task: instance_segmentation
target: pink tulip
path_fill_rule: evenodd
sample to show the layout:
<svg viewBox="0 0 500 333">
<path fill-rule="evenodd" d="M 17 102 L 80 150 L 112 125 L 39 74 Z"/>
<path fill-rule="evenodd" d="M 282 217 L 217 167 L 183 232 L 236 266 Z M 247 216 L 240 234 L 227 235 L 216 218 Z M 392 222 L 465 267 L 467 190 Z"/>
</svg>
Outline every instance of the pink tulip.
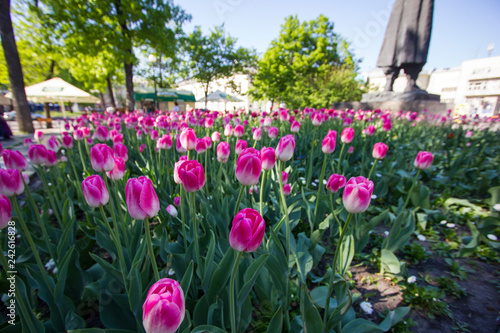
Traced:
<svg viewBox="0 0 500 333">
<path fill-rule="evenodd" d="M 46 163 L 47 161 L 48 150 L 45 146 L 40 144 L 35 144 L 37 145 L 31 145 L 29 148 L 28 152 L 28 156 L 31 162 L 36 165 L 40 165 Z"/>
<path fill-rule="evenodd" d="M 33 143 L 33 141 L 29 138 L 25 138 L 23 142 L 23 145 L 26 147 L 28 147 L 32 145 Z M 1 148 L 0 151 L 2 150 Z"/>
<path fill-rule="evenodd" d="M 108 140 L 109 138 L 109 132 L 107 127 L 103 126 L 98 126 L 95 133 L 95 138 L 99 141 L 104 142 Z"/>
<path fill-rule="evenodd" d="M 414 162 L 414 166 L 419 169 L 423 170 L 429 168 L 432 163 L 433 159 L 433 154 L 429 152 L 425 151 L 420 151 L 417 156 Z"/>
<path fill-rule="evenodd" d="M 213 120 L 212 118 L 206 118 L 205 123 L 205 128 L 212 128 L 213 126 L 214 121 Z"/>
<path fill-rule="evenodd" d="M 181 201 L 180 198 L 181 200 L 180 196 L 176 196 L 174 199 L 174 204 L 175 206 L 179 206 Z"/>
<path fill-rule="evenodd" d="M 247 141 L 241 139 L 237 141 L 235 147 L 235 153 L 238 155 L 240 155 L 241 152 L 248 147 Z"/>
<path fill-rule="evenodd" d="M 233 132 L 233 128 L 232 125 L 228 124 L 225 127 L 224 131 L 224 135 L 227 137 L 228 137 L 232 136 Z"/>
<path fill-rule="evenodd" d="M 74 144 L 73 142 L 73 138 L 70 136 L 67 135 L 62 138 L 62 147 L 69 149 L 73 148 Z"/>
<path fill-rule="evenodd" d="M 184 293 L 180 285 L 177 281 L 167 278 L 163 278 L 151 286 L 149 290 L 145 301 L 143 305 L 143 325 L 146 333 L 175 333 L 185 317 L 185 304 Z"/>
<path fill-rule="evenodd" d="M 368 179 L 362 176 L 350 178 L 345 187 L 343 194 L 343 198 L 344 208 L 350 213 L 361 213 L 367 210 L 370 204 L 372 193 L 373 193 L 374 183 Z"/>
<path fill-rule="evenodd" d="M 143 133 L 141 129 L 140 129 L 138 130 L 137 130 L 136 134 L 136 138 L 139 140 L 143 139 L 142 138 Z"/>
<path fill-rule="evenodd" d="M 230 146 L 227 142 L 223 141 L 219 143 L 217 147 L 217 160 L 222 163 L 226 163 L 228 160 L 230 153 Z"/>
<path fill-rule="evenodd" d="M 248 148 L 243 150 L 237 160 L 235 173 L 238 180 L 242 185 L 257 185 L 259 178 L 262 168 L 262 164 L 259 151 L 253 148 Z"/>
<path fill-rule="evenodd" d="M 21 172 L 25 171 L 28 167 L 28 162 L 22 153 L 18 151 L 13 151 L 6 149 L 7 150 L 3 150 L 2 154 L 3 158 L 6 168 L 11 169 L 16 169 L 20 171 Z"/>
<path fill-rule="evenodd" d="M 90 150 L 90 154 L 91 164 L 93 168 L 96 172 L 105 172 L 110 171 L 114 168 L 114 163 L 113 152 L 111 148 L 105 144 L 95 144 Z"/>
<path fill-rule="evenodd" d="M 0 169 L 0 194 L 10 197 L 18 195 L 24 192 L 24 184 L 22 178 L 21 172 L 16 169 Z"/>
<path fill-rule="evenodd" d="M 128 159 L 128 150 L 126 146 L 124 144 L 120 143 L 115 143 L 113 146 L 113 154 L 115 157 L 119 157 L 123 159 L 123 161 L 127 161 Z"/>
<path fill-rule="evenodd" d="M 259 128 L 257 128 L 253 133 L 253 140 L 256 141 L 260 141 L 262 137 L 262 130 Z"/>
<path fill-rule="evenodd" d="M 82 188 L 84 197 L 88 205 L 95 208 L 106 205 L 109 200 L 109 194 L 104 181 L 99 175 L 93 175 L 86 178 L 82 181 Z"/>
<path fill-rule="evenodd" d="M 386 155 L 388 150 L 388 146 L 385 144 L 381 142 L 374 144 L 372 155 L 374 159 L 384 159 Z"/>
<path fill-rule="evenodd" d="M 465 135 L 465 138 L 471 138 L 473 136 L 473 132 L 471 131 L 467 131 Z"/>
<path fill-rule="evenodd" d="M 178 216 L 178 213 L 176 208 L 172 205 L 168 205 L 166 209 L 166 210 L 168 213 L 170 215 L 175 218 L 176 217 Z"/>
<path fill-rule="evenodd" d="M 162 149 L 166 150 L 171 149 L 172 145 L 173 145 L 172 140 L 169 134 L 165 134 L 165 135 L 158 139 L 156 146 L 158 149 Z"/>
<path fill-rule="evenodd" d="M 219 142 L 220 140 L 220 133 L 216 131 L 217 132 L 213 132 L 211 136 L 212 141 L 215 142 Z"/>
<path fill-rule="evenodd" d="M 238 212 L 233 220 L 229 238 L 230 246 L 237 251 L 252 252 L 256 250 L 262 242 L 265 230 L 265 222 L 261 215 L 255 210 L 250 208 L 246 208 Z"/>
<path fill-rule="evenodd" d="M 295 147 L 295 139 L 293 135 L 286 135 L 280 139 L 280 141 L 276 149 L 276 158 L 281 161 L 286 161 L 290 160 L 293 156 L 294 151 Z"/>
<path fill-rule="evenodd" d="M 126 202 L 130 216 L 137 220 L 142 220 L 153 217 L 157 215 L 160 207 L 159 201 L 151 180 L 146 177 L 142 176 L 138 178 L 130 178 L 127 182 L 125 191 L 126 197 Z"/>
<path fill-rule="evenodd" d="M 81 127 L 80 130 L 81 128 L 84 137 L 87 138 L 90 136 L 90 129 L 87 127 Z"/>
<path fill-rule="evenodd" d="M 273 169 L 276 162 L 276 153 L 273 147 L 263 147 L 260 152 L 261 152 L 262 169 L 267 170 L 271 170 Z"/>
<path fill-rule="evenodd" d="M 158 140 L 159 136 L 158 131 L 156 130 L 152 130 L 151 133 L 151 139 L 154 140 Z"/>
<path fill-rule="evenodd" d="M 184 162 L 178 166 L 178 175 L 186 192 L 194 192 L 200 190 L 204 186 L 205 182 L 205 173 L 202 165 L 198 161 L 194 160 L 189 160 Z"/>
<path fill-rule="evenodd" d="M 47 140 L 46 145 L 47 149 L 54 151 L 57 151 L 59 148 L 59 143 L 55 137 L 53 136 L 52 136 Z"/>
<path fill-rule="evenodd" d="M 311 117 L 312 123 L 315 126 L 320 126 L 322 123 L 322 118 L 321 114 L 317 113 L 313 113 Z"/>
<path fill-rule="evenodd" d="M 299 122 L 298 121 L 294 121 L 291 125 L 291 132 L 294 133 L 298 133 L 300 130 L 300 126 L 301 126 Z"/>
<path fill-rule="evenodd" d="M 125 171 L 125 162 L 122 158 L 118 157 L 114 157 L 114 160 L 115 164 L 112 170 L 106 173 L 108 177 L 109 178 L 115 181 L 119 180 L 119 179 L 123 178 Z"/>
<path fill-rule="evenodd" d="M 274 127 L 270 127 L 272 128 L 269 128 L 268 133 L 269 138 L 273 139 L 277 137 L 278 133 L 278 128 Z"/>
<path fill-rule="evenodd" d="M 50 166 L 54 166 L 57 162 L 57 154 L 55 151 L 49 150 L 48 149 L 47 156 L 47 160 L 44 165 L 50 167 Z"/>
<path fill-rule="evenodd" d="M 195 151 L 199 154 L 204 153 L 207 149 L 207 144 L 205 139 L 203 138 L 197 138 L 196 141 Z"/>
<path fill-rule="evenodd" d="M 42 131 L 38 130 L 37 129 L 34 133 L 34 138 L 40 142 L 44 137 L 44 133 Z"/>
<path fill-rule="evenodd" d="M 84 135 L 82 130 L 80 129 L 76 129 L 73 133 L 73 138 L 78 141 L 79 141 L 84 139 Z"/>
<path fill-rule="evenodd" d="M 289 175 L 287 172 L 283 171 L 282 172 L 282 184 L 286 184 L 288 183 Z"/>
<path fill-rule="evenodd" d="M 289 196 L 291 192 L 291 185 L 289 184 L 284 184 L 283 187 L 283 192 L 285 196 Z"/>
<path fill-rule="evenodd" d="M 350 146 L 347 152 L 348 154 L 352 154 L 354 150 L 354 147 L 352 146 Z"/>
<path fill-rule="evenodd" d="M 333 193 L 337 192 L 346 185 L 346 179 L 344 176 L 337 174 L 332 174 L 328 180 L 326 187 L 326 189 Z"/>
<path fill-rule="evenodd" d="M 186 150 L 191 150 L 195 148 L 196 144 L 196 135 L 194 130 L 190 128 L 187 128 L 181 133 L 180 138 L 180 142 L 182 147 Z"/>
<path fill-rule="evenodd" d="M 323 153 L 327 154 L 331 154 L 335 151 L 336 143 L 336 136 L 332 135 L 326 135 L 323 140 L 322 143 L 322 149 Z"/>
<path fill-rule="evenodd" d="M 371 136 L 373 136 L 374 135 L 376 130 L 375 127 L 376 126 L 370 125 L 368 127 L 367 125 L 366 131 L 366 135 Z"/>
<path fill-rule="evenodd" d="M 182 155 L 181 157 L 180 155 L 179 161 L 174 164 L 174 174 L 173 172 L 174 182 L 177 184 L 182 184 L 182 180 L 180 179 L 179 170 L 179 166 L 185 161 L 187 161 L 187 157 L 186 155 Z"/>
<path fill-rule="evenodd" d="M 353 141 L 354 135 L 354 129 L 349 127 L 347 127 L 342 131 L 341 138 L 342 143 L 347 144 L 351 143 Z"/>
<path fill-rule="evenodd" d="M 0 230 L 6 228 L 11 218 L 11 205 L 9 200 L 5 195 L 1 194 L 0 195 Z"/>
<path fill-rule="evenodd" d="M 176 145 L 176 149 L 179 153 L 183 153 L 188 151 L 182 146 L 180 139 L 180 136 L 177 136 Z"/>
<path fill-rule="evenodd" d="M 234 136 L 237 137 L 242 137 L 244 134 L 244 130 L 245 132 L 244 126 L 240 125 L 236 125 L 238 126 L 235 126 L 234 131 Z"/>
</svg>

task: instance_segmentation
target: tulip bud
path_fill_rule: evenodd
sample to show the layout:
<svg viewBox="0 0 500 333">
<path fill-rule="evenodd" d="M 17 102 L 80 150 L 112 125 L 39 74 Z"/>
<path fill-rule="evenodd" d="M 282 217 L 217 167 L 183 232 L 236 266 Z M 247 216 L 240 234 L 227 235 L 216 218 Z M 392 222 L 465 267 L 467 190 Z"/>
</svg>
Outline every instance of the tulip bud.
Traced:
<svg viewBox="0 0 500 333">
<path fill-rule="evenodd" d="M 73 138 L 78 141 L 79 141 L 84 139 L 84 135 L 82 130 L 80 129 L 76 129 L 73 133 Z"/>
<path fill-rule="evenodd" d="M 211 136 L 212 141 L 215 142 L 219 142 L 220 140 L 220 133 L 216 131 L 217 132 L 213 132 Z"/>
<path fill-rule="evenodd" d="M 366 135 L 371 136 L 373 136 L 374 135 L 376 130 L 374 126 L 373 125 L 369 125 L 368 127 L 367 125 L 366 131 Z"/>
<path fill-rule="evenodd" d="M 248 148 L 243 150 L 237 160 L 235 173 L 238 180 L 242 185 L 257 185 L 259 178 L 262 168 L 262 164 L 259 151 L 253 148 Z"/>
<path fill-rule="evenodd" d="M 248 147 L 247 141 L 241 139 L 237 141 L 235 148 L 235 153 L 238 155 L 240 155 L 241 152 Z"/>
<path fill-rule="evenodd" d="M 119 179 L 123 178 L 125 171 L 125 162 L 122 158 L 118 157 L 114 157 L 114 161 L 115 163 L 114 168 L 106 173 L 108 177 L 109 178 L 115 181 L 119 180 Z"/>
<path fill-rule="evenodd" d="M 46 163 L 47 161 L 48 150 L 45 146 L 40 144 L 35 144 L 37 145 L 31 145 L 29 148 L 28 152 L 28 156 L 31 162 L 36 165 L 40 165 Z"/>
<path fill-rule="evenodd" d="M 298 121 L 294 121 L 291 125 L 291 132 L 294 133 L 298 133 L 300 130 L 300 123 Z"/>
<path fill-rule="evenodd" d="M 196 141 L 195 151 L 199 154 L 204 153 L 207 149 L 207 144 L 205 139 L 203 138 L 197 138 Z"/>
<path fill-rule="evenodd" d="M 263 147 L 260 152 L 261 152 L 262 169 L 267 170 L 271 170 L 273 169 L 276 162 L 276 153 L 273 147 Z"/>
<path fill-rule="evenodd" d="M 386 155 L 388 150 L 388 146 L 386 144 L 379 142 L 374 145 L 372 154 L 373 158 L 378 159 L 384 159 Z"/>
<path fill-rule="evenodd" d="M 73 148 L 74 144 L 73 143 L 73 138 L 70 136 L 67 135 L 62 138 L 62 146 L 65 148 L 69 149 Z"/>
<path fill-rule="evenodd" d="M 157 130 L 153 130 L 152 132 L 151 130 L 151 139 L 154 140 L 158 140 L 159 136 L 159 135 Z"/>
<path fill-rule="evenodd" d="M 33 141 L 29 138 L 25 138 L 23 142 L 23 144 L 24 146 L 29 148 L 33 143 Z M 0 149 L 1 152 L 3 150 L 1 149 Z"/>
<path fill-rule="evenodd" d="M 225 127 L 224 131 L 224 135 L 227 137 L 228 137 L 232 136 L 233 132 L 233 128 L 232 125 L 228 124 Z"/>
<path fill-rule="evenodd" d="M 103 179 L 98 175 L 93 175 L 86 178 L 82 181 L 82 188 L 84 197 L 88 205 L 95 208 L 102 206 L 107 204 L 109 200 L 109 194 Z"/>
<path fill-rule="evenodd" d="M 283 186 L 283 192 L 285 196 L 286 196 L 290 195 L 291 191 L 291 186 L 290 184 L 286 184 L 284 185 Z"/>
<path fill-rule="evenodd" d="M 260 141 L 262 137 L 262 130 L 259 128 L 257 128 L 253 133 L 253 140 L 258 141 Z"/>
<path fill-rule="evenodd" d="M 170 215 L 175 218 L 176 217 L 178 216 L 178 213 L 176 208 L 172 205 L 168 205 L 166 209 L 166 210 L 168 213 Z"/>
<path fill-rule="evenodd" d="M 344 176 L 336 174 L 332 174 L 328 180 L 326 187 L 326 189 L 330 191 L 331 193 L 335 193 L 345 186 L 346 182 L 346 178 Z"/>
<path fill-rule="evenodd" d="M 277 137 L 278 133 L 278 128 L 274 127 L 270 127 L 272 128 L 269 128 L 268 133 L 269 138 L 273 139 Z"/>
<path fill-rule="evenodd" d="M 220 142 L 217 147 L 217 160 L 222 163 L 226 163 L 228 160 L 230 153 L 230 146 L 227 142 L 223 141 L 224 142 Z"/>
<path fill-rule="evenodd" d="M 95 144 L 90 150 L 90 154 L 91 164 L 93 168 L 96 172 L 105 172 L 113 170 L 114 165 L 113 152 L 111 148 L 105 144 Z"/>
<path fill-rule="evenodd" d="M 236 125 L 238 126 L 235 126 L 234 131 L 234 136 L 237 137 L 242 137 L 244 134 L 244 126 L 240 125 Z"/>
<path fill-rule="evenodd" d="M 194 130 L 190 128 L 186 128 L 181 134 L 179 138 L 180 138 L 180 142 L 182 147 L 187 151 L 188 150 L 194 149 L 196 145 L 196 135 Z"/>
<path fill-rule="evenodd" d="M 7 150 L 3 150 L 2 154 L 3 158 L 6 168 L 11 169 L 16 169 L 20 171 L 20 172 L 25 171 L 28 167 L 28 163 L 26 159 L 22 153 L 18 151 L 13 151 L 6 149 Z"/>
<path fill-rule="evenodd" d="M 57 154 L 55 151 L 49 150 L 47 152 L 47 160 L 44 165 L 49 167 L 55 165 L 57 162 Z"/>
<path fill-rule="evenodd" d="M 180 285 L 177 281 L 167 278 L 163 278 L 151 286 L 149 290 L 145 301 L 143 305 L 143 325 L 146 333 L 175 333 L 185 317 L 185 304 L 184 293 Z"/>
<path fill-rule="evenodd" d="M 15 196 L 21 194 L 24 190 L 24 185 L 21 173 L 18 169 L 0 169 L 0 194 L 4 194 L 5 196 L 10 197 Z"/>
<path fill-rule="evenodd" d="M 336 143 L 336 137 L 332 135 L 326 135 L 322 142 L 322 149 L 323 153 L 327 154 L 331 154 L 335 151 Z"/>
<path fill-rule="evenodd" d="M 0 195 L 0 230 L 5 228 L 8 224 L 11 218 L 11 205 L 9 200 L 5 195 L 1 194 Z"/>
<path fill-rule="evenodd" d="M 41 139 L 42 141 L 44 137 L 44 133 L 43 132 L 39 130 L 35 130 L 34 135 L 35 139 L 39 141 L 40 143 L 41 141 Z"/>
<path fill-rule="evenodd" d="M 186 192 L 194 192 L 200 190 L 204 186 L 205 182 L 205 173 L 202 165 L 198 161 L 194 160 L 189 160 L 184 162 L 178 166 L 178 175 Z"/>
<path fill-rule="evenodd" d="M 157 215 L 160 207 L 158 198 L 153 186 L 152 181 L 146 177 L 142 176 L 138 178 L 130 178 L 127 182 L 125 191 L 126 197 L 126 202 L 130 216 L 137 220 L 142 220 L 153 217 Z"/>
<path fill-rule="evenodd" d="M 288 183 L 289 175 L 287 172 L 283 171 L 282 172 L 282 184 L 286 184 Z"/>
<path fill-rule="evenodd" d="M 259 247 L 262 242 L 265 230 L 265 222 L 261 215 L 255 210 L 250 208 L 246 208 L 237 213 L 232 222 L 232 227 L 230 232 L 229 241 L 231 247 L 237 251 L 253 252 Z"/>
<path fill-rule="evenodd" d="M 383 126 L 383 130 L 386 131 L 386 132 L 391 130 L 392 128 L 392 124 L 390 120 L 385 122 L 384 122 Z"/>
<path fill-rule="evenodd" d="M 179 161 L 174 164 L 174 174 L 173 172 L 174 182 L 177 184 L 182 184 L 182 180 L 180 179 L 179 172 L 179 167 L 183 162 L 187 161 L 187 157 L 188 156 L 184 155 L 179 158 Z"/>
<path fill-rule="evenodd" d="M 423 170 L 429 168 L 432 163 L 433 159 L 433 154 L 429 152 L 425 151 L 420 151 L 417 156 L 414 162 L 414 166 L 419 169 Z"/>
<path fill-rule="evenodd" d="M 120 143 L 115 143 L 113 147 L 113 154 L 115 157 L 119 157 L 123 159 L 123 161 L 127 161 L 128 159 L 128 150 L 126 146 L 124 144 Z"/>
<path fill-rule="evenodd" d="M 179 153 L 183 153 L 188 151 L 187 150 L 183 148 L 180 140 L 180 136 L 177 136 L 176 145 L 176 149 Z"/>
<path fill-rule="evenodd" d="M 276 158 L 281 161 L 286 161 L 290 160 L 293 156 L 295 145 L 295 139 L 293 135 L 287 135 L 283 137 L 282 137 L 276 149 Z"/>
<path fill-rule="evenodd" d="M 347 153 L 350 154 L 352 154 L 354 150 L 354 147 L 352 146 L 350 146 Z"/>
<path fill-rule="evenodd" d="M 347 183 L 344 190 L 343 194 L 343 198 L 344 208 L 350 213 L 361 213 L 367 210 L 370 204 L 371 198 L 373 191 L 374 186 L 373 182 L 366 178 L 362 176 L 352 177 Z"/>
<path fill-rule="evenodd" d="M 351 143 L 353 141 L 354 135 L 354 129 L 349 127 L 347 127 L 342 131 L 341 138 L 342 143 L 347 144 Z"/>
<path fill-rule="evenodd" d="M 59 143 L 55 137 L 53 136 L 52 135 L 46 143 L 47 150 L 48 149 L 53 151 L 57 151 L 59 147 Z"/>
</svg>

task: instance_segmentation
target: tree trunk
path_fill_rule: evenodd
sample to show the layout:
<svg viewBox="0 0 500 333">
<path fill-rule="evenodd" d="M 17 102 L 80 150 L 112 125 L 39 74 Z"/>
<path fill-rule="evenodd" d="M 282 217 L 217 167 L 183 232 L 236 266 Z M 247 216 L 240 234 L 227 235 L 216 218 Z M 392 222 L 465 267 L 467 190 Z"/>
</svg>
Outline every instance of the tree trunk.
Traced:
<svg viewBox="0 0 500 333">
<path fill-rule="evenodd" d="M 10 0 L 0 0 L 0 34 L 8 71 L 11 89 L 17 105 L 16 119 L 19 127 L 19 131 L 23 132 L 34 133 L 34 129 L 32 121 L 29 107 L 26 96 L 22 69 L 16 44 L 14 34 L 10 13 Z"/>
<path fill-rule="evenodd" d="M 131 112 L 135 109 L 134 93 L 133 78 L 133 66 L 132 62 L 125 62 L 124 64 L 125 72 L 125 76 L 127 95 L 127 103 L 128 111 Z"/>
<path fill-rule="evenodd" d="M 113 90 L 111 78 L 109 76 L 105 79 L 107 80 L 107 85 L 108 93 L 110 97 L 111 106 L 116 109 L 116 104 L 115 102 Z"/>
<path fill-rule="evenodd" d="M 46 80 L 53 78 L 54 74 L 55 64 L 56 64 L 54 60 L 51 60 L 49 68 L 49 70 L 46 76 Z M 50 108 L 49 103 L 44 103 L 44 108 L 45 118 L 51 118 L 50 112 Z M 52 123 L 50 122 L 46 122 L 46 128 L 52 128 Z M 63 107 L 63 105 L 60 106 Z"/>
<path fill-rule="evenodd" d="M 272 102 L 270 112 L 272 112 L 274 104 L 274 99 L 271 99 L 271 104 Z"/>
<path fill-rule="evenodd" d="M 49 103 L 44 103 L 44 108 L 45 118 L 51 118 L 50 112 L 50 108 Z M 52 123 L 50 122 L 46 122 L 46 128 L 52 128 Z"/>
<path fill-rule="evenodd" d="M 163 88 L 162 70 L 161 63 L 161 54 L 159 54 L 158 66 L 159 68 L 159 81 L 160 79 L 159 86 L 161 88 Z"/>
<path fill-rule="evenodd" d="M 100 91 L 99 91 L 101 102 L 103 110 L 103 112 L 106 108 L 106 102 L 104 96 L 104 94 Z"/>
<path fill-rule="evenodd" d="M 207 108 L 207 104 L 208 100 L 207 99 L 209 86 L 207 83 L 205 90 L 205 111 Z"/>
</svg>

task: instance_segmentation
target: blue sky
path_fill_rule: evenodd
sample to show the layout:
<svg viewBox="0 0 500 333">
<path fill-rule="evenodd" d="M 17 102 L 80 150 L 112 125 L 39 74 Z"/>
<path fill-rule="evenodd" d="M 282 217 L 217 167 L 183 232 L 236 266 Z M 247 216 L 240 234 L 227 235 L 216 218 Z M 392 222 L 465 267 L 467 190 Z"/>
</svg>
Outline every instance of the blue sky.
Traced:
<svg viewBox="0 0 500 333">
<path fill-rule="evenodd" d="M 253 47 L 260 53 L 264 53 L 270 42 L 277 37 L 285 17 L 296 14 L 301 21 L 313 19 L 322 14 L 335 23 L 335 30 L 352 44 L 352 50 L 358 58 L 362 58 L 361 71 L 366 71 L 375 67 L 391 8 L 394 0 L 310 0 L 304 1 L 290 0 L 179 0 L 175 2 L 192 15 L 192 21 L 186 25 L 186 31 L 191 32 L 197 24 L 207 33 L 214 25 L 224 24 L 230 35 L 237 38 L 240 46 Z M 493 57 L 500 55 L 500 0 L 435 0 L 433 28 L 427 65 L 424 68 L 445 68 L 460 65 L 462 61 L 487 56 L 487 48 L 490 43 L 494 43 Z"/>
</svg>

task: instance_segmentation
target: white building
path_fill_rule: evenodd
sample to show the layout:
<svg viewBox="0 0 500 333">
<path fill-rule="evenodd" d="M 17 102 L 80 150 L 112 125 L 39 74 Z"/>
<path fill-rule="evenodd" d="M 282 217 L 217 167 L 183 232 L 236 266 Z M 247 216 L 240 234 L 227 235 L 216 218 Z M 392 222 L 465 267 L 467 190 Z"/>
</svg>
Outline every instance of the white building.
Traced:
<svg viewBox="0 0 500 333">
<path fill-rule="evenodd" d="M 249 74 L 236 74 L 228 78 L 224 78 L 214 81 L 209 84 L 208 94 L 209 94 L 218 90 L 228 94 L 241 100 L 241 102 L 230 102 L 226 103 L 222 102 L 208 102 L 207 108 L 211 110 L 220 111 L 226 110 L 231 111 L 243 108 L 248 111 L 259 110 L 261 105 L 257 102 L 252 102 L 251 98 L 248 94 L 248 91 L 251 85 L 251 78 Z M 205 96 L 204 88 L 202 84 L 193 79 L 188 79 L 180 82 L 176 85 L 178 89 L 190 91 L 194 93 L 196 100 L 202 100 Z M 194 108 L 205 108 L 205 102 L 196 102 Z"/>
<path fill-rule="evenodd" d="M 461 66 L 442 69 L 435 69 L 430 71 L 422 70 L 416 83 L 422 88 L 433 94 L 441 95 L 441 102 L 455 104 L 455 111 L 461 114 L 477 114 L 487 116 L 500 113 L 500 56 L 464 61 Z M 370 86 L 370 91 L 382 91 L 385 85 L 386 79 L 381 69 L 377 68 L 370 71 L 366 74 L 368 82 Z M 398 92 L 402 92 L 406 85 L 406 78 L 402 70 L 394 85 L 394 91 Z"/>
</svg>

